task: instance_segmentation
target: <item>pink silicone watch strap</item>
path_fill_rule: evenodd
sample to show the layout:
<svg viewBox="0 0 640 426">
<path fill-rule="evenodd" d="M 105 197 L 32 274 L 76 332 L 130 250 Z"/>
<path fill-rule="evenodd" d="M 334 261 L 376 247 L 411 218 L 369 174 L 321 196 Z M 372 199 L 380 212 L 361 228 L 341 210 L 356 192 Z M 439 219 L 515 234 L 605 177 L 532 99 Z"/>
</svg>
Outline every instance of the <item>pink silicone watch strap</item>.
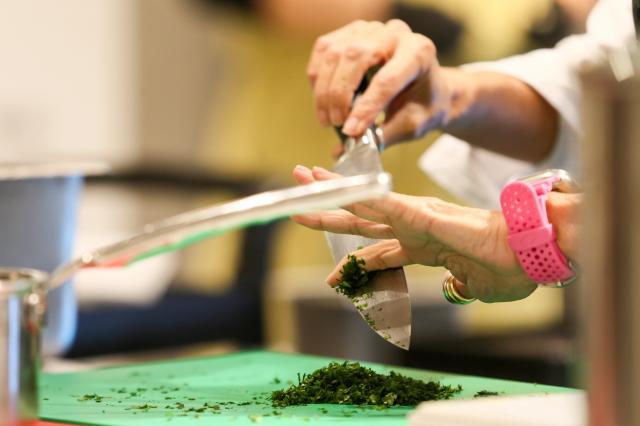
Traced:
<svg viewBox="0 0 640 426">
<path fill-rule="evenodd" d="M 575 275 L 566 258 L 559 248 L 556 242 L 556 235 L 548 219 L 546 211 L 546 202 L 547 196 L 557 178 L 550 178 L 533 184 L 521 181 L 515 181 L 506 185 L 501 192 L 500 200 L 503 213 L 507 224 L 509 235 L 509 245 L 515 253 L 523 269 L 532 280 L 538 283 L 555 283 L 570 279 Z"/>
</svg>

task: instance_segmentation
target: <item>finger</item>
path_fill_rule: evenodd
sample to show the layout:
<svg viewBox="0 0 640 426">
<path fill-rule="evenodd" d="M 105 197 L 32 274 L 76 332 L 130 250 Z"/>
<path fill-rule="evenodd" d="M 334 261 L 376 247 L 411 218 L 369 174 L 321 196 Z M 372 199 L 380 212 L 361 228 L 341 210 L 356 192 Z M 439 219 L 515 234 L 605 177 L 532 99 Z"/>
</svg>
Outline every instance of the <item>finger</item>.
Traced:
<svg viewBox="0 0 640 426">
<path fill-rule="evenodd" d="M 313 88 L 316 107 L 316 112 L 318 119 L 322 125 L 327 126 L 331 124 L 330 115 L 330 85 L 338 65 L 342 57 L 343 47 L 347 40 L 358 39 L 367 27 L 368 23 L 363 21 L 355 21 L 328 37 L 321 45 L 323 51 L 318 59 L 317 71 Z"/>
<path fill-rule="evenodd" d="M 296 165 L 292 172 L 293 176 L 297 183 L 304 185 L 306 184 L 313 183 L 315 180 L 313 176 L 312 171 L 308 168 L 304 166 L 300 165 Z"/>
<path fill-rule="evenodd" d="M 322 126 L 328 126 L 331 124 L 329 112 L 329 87 L 336 68 L 340 60 L 339 51 L 329 46 L 326 51 L 318 68 L 318 71 L 314 86 L 314 95 L 317 118 Z"/>
<path fill-rule="evenodd" d="M 319 181 L 335 179 L 343 176 L 336 173 L 332 172 L 320 167 L 314 167 L 311 169 L 301 165 L 297 165 L 293 170 L 293 175 L 296 181 L 300 184 L 308 184 L 317 180 Z M 359 203 L 354 203 L 343 207 L 344 209 L 361 218 L 367 220 L 387 225 L 389 224 L 388 219 L 383 215 L 377 213 L 371 209 Z"/>
<path fill-rule="evenodd" d="M 316 40 L 313 47 L 307 67 L 307 76 L 313 89 L 317 78 L 319 66 L 321 62 L 322 57 L 327 48 L 331 44 L 332 35 L 327 34 L 320 37 Z"/>
<path fill-rule="evenodd" d="M 359 203 L 353 203 L 348 205 L 342 206 L 342 208 L 364 219 L 388 225 L 389 221 L 386 216 L 378 213 L 361 202 Z M 319 181 L 335 179 L 341 177 L 339 174 L 332 172 L 320 167 L 314 167 L 311 171 L 314 179 Z"/>
<path fill-rule="evenodd" d="M 331 152 L 331 156 L 335 159 L 338 159 L 344 152 L 344 146 L 341 142 L 340 144 L 335 145 Z"/>
<path fill-rule="evenodd" d="M 362 21 L 354 21 L 338 29 L 319 37 L 314 44 L 307 67 L 307 75 L 313 88 L 317 78 L 319 66 L 321 65 L 323 55 L 327 48 L 336 40 L 351 32 L 356 27 L 362 24 Z"/>
<path fill-rule="evenodd" d="M 408 197 L 403 195 L 391 192 L 381 199 L 375 199 L 363 201 L 355 204 L 362 213 L 363 214 L 357 214 L 362 217 L 376 217 L 378 222 L 391 225 L 393 223 L 404 219 L 403 215 L 414 206 L 408 205 Z"/>
<path fill-rule="evenodd" d="M 320 230 L 340 234 L 358 235 L 375 239 L 385 239 L 394 238 L 393 230 L 389 226 L 366 220 L 358 217 L 349 212 L 342 210 L 326 211 L 292 216 L 292 220 L 299 224 L 314 230 Z"/>
<path fill-rule="evenodd" d="M 335 126 L 342 126 L 349 113 L 355 92 L 368 69 L 380 61 L 380 56 L 370 51 L 368 46 L 361 44 L 352 44 L 344 49 L 345 51 L 337 66 L 327 89 L 329 95 L 328 100 L 329 113 L 331 124 Z"/>
<path fill-rule="evenodd" d="M 369 22 L 356 39 L 350 39 L 344 40 L 341 46 L 342 54 L 329 88 L 330 98 L 330 116 L 333 125 L 342 125 L 350 110 L 355 91 L 369 68 L 386 60 L 391 56 L 396 44 L 396 36 L 388 27 L 379 22 Z"/>
<path fill-rule="evenodd" d="M 351 136 L 356 136 L 363 133 L 369 125 L 373 123 L 378 114 L 383 111 L 396 96 L 417 78 L 419 74 L 428 72 L 429 68 L 434 61 L 436 54 L 435 48 L 429 39 L 419 34 L 411 33 L 400 38 L 393 56 L 378 72 L 373 78 L 367 90 L 355 103 L 342 131 Z"/>
<path fill-rule="evenodd" d="M 468 286 L 460 279 L 447 270 L 444 277 L 443 281 L 446 281 L 450 276 L 453 280 L 453 284 L 458 294 L 459 295 L 465 298 L 470 299 L 474 298 L 476 296 L 471 295 L 471 292 Z"/>
<path fill-rule="evenodd" d="M 412 263 L 397 239 L 382 241 L 377 243 L 363 248 L 352 253 L 355 256 L 364 260 L 363 268 L 368 271 L 382 270 L 401 267 Z M 328 276 L 326 280 L 329 285 L 334 286 L 339 282 L 342 276 L 342 269 L 349 259 L 345 256 Z"/>
<path fill-rule="evenodd" d="M 404 140 L 416 139 L 430 131 L 442 128 L 446 123 L 450 108 L 450 95 L 451 91 L 446 80 L 441 78 L 441 73 L 433 70 L 440 66 L 435 62 L 429 71 L 432 75 L 428 78 L 419 78 L 391 101 L 386 110 L 385 122 L 381 127 L 387 136 L 388 146 Z"/>
<path fill-rule="evenodd" d="M 414 103 L 405 103 L 402 109 L 386 113 L 386 121 L 380 126 L 385 137 L 385 149 L 400 142 L 417 138 L 423 135 L 431 129 L 432 131 L 430 109 L 426 109 L 421 105 Z M 399 101 L 393 100 L 392 105 Z"/>
</svg>

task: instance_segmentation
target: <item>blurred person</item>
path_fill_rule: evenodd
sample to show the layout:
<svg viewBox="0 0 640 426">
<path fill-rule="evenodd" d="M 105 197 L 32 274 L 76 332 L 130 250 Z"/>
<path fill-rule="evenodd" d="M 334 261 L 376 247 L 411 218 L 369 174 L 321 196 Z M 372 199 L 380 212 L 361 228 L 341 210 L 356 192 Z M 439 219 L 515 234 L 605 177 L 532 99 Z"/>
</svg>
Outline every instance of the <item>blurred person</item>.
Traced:
<svg viewBox="0 0 640 426">
<path fill-rule="evenodd" d="M 399 142 L 416 139 L 433 130 L 445 132 L 420 160 L 420 165 L 432 178 L 455 194 L 483 206 L 495 206 L 500 188 L 511 177 L 550 167 L 566 169 L 576 174 L 579 149 L 577 142 L 580 132 L 580 93 L 578 70 L 581 65 L 603 61 L 608 49 L 624 46 L 635 38 L 631 8 L 631 0 L 600 0 L 589 17 L 588 33 L 568 37 L 552 49 L 543 49 L 493 62 L 477 63 L 457 68 L 440 66 L 434 44 L 428 38 L 413 32 L 404 22 L 393 20 L 386 23 L 357 21 L 318 38 L 307 67 L 313 89 L 317 118 L 323 126 L 341 126 L 346 135 L 359 136 L 384 111 L 386 120 L 380 125 L 385 138 L 385 148 Z M 363 95 L 351 105 L 354 91 L 369 67 L 383 64 Z"/>
<path fill-rule="evenodd" d="M 596 3 L 596 0 L 554 0 L 554 3 L 564 12 L 573 28 L 577 32 L 583 32 L 586 28 L 585 26 L 588 16 Z"/>
<path fill-rule="evenodd" d="M 481 63 L 459 68 L 447 68 L 439 65 L 434 44 L 427 38 L 415 33 L 403 22 L 395 20 L 386 23 L 358 21 L 318 38 L 308 64 L 308 74 L 313 87 L 318 120 L 324 125 L 340 126 L 346 135 L 359 136 L 385 111 L 386 115 L 381 127 L 385 137 L 385 148 L 399 142 L 415 139 L 433 130 L 446 132 L 420 159 L 422 169 L 454 193 L 484 207 L 494 206 L 504 183 L 514 176 L 549 167 L 562 167 L 576 173 L 579 149 L 580 107 L 579 67 L 605 60 L 608 50 L 624 47 L 635 39 L 631 0 L 600 0 L 591 13 L 586 34 L 568 37 L 552 49 L 544 49 L 490 63 Z M 454 277 L 453 286 L 462 303 L 478 299 L 488 302 L 514 300 L 526 297 L 536 289 L 536 283 L 526 265 L 516 259 L 504 218 L 499 212 L 457 206 L 436 199 L 392 194 L 384 200 L 352 205 L 346 211 L 300 216 L 295 221 L 312 228 L 341 233 L 353 233 L 385 240 L 354 253 L 365 260 L 366 270 L 377 270 L 417 263 L 432 266 L 445 266 Z M 557 235 L 553 241 L 565 257 L 574 257 L 578 230 L 577 219 L 581 197 L 575 194 L 559 194 L 550 192 L 546 201 L 546 214 Z M 296 167 L 293 174 L 299 183 L 332 178 L 325 170 Z M 369 67 L 382 64 L 366 91 L 351 105 L 354 92 Z M 343 260 L 328 277 L 329 284 L 336 284 Z"/>
</svg>

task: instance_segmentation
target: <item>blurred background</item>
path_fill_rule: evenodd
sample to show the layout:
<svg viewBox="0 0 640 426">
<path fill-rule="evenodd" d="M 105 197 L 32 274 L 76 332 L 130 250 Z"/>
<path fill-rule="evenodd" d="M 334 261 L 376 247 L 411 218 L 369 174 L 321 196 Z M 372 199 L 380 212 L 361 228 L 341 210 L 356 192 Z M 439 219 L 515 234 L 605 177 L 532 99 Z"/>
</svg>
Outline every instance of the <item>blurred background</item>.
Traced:
<svg viewBox="0 0 640 426">
<path fill-rule="evenodd" d="M 114 167 L 111 175 L 88 178 L 80 209 L 76 252 L 112 242 L 138 231 L 143 224 L 196 207 L 293 184 L 290 172 L 296 164 L 332 167 L 331 148 L 338 142 L 332 129 L 322 129 L 316 121 L 305 67 L 314 38 L 355 19 L 378 20 L 401 18 L 436 42 L 442 64 L 451 65 L 498 58 L 553 44 L 567 34 L 581 32 L 593 0 L 241 0 L 60 0 L 53 2 L 0 0 L 0 155 L 3 161 L 86 159 L 106 160 Z M 76 278 L 76 290 L 80 306 L 77 335 L 65 357 L 146 356 L 151 353 L 203 353 L 261 346 L 282 351 L 296 351 L 553 384 L 571 384 L 574 328 L 572 311 L 559 290 L 540 289 L 525 301 L 497 305 L 473 304 L 464 308 L 448 304 L 441 296 L 442 269 L 421 267 L 406 268 L 413 306 L 413 336 L 411 352 L 397 350 L 370 331 L 353 308 L 323 283 L 333 264 L 323 235 L 285 221 L 228 234 L 174 254 L 162 256 L 121 271 L 85 271 Z M 386 170 L 393 174 L 396 192 L 452 198 L 417 169 L 417 159 L 437 135 L 429 135 L 422 140 L 388 150 L 382 155 Z"/>
</svg>

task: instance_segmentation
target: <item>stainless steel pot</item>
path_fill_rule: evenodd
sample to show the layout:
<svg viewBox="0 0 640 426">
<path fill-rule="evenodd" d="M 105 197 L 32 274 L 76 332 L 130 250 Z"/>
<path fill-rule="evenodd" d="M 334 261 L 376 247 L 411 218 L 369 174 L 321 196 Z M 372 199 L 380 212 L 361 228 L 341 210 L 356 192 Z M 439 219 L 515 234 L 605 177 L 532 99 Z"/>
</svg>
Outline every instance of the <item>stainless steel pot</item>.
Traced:
<svg viewBox="0 0 640 426">
<path fill-rule="evenodd" d="M 0 268 L 0 426 L 14 426 L 30 420 L 37 420 L 38 404 L 37 379 L 40 366 L 40 341 L 46 303 L 44 287 L 47 277 L 45 273 L 36 270 Z"/>
<path fill-rule="evenodd" d="M 103 163 L 75 163 L 42 163 L 0 164 L 0 426 L 23 424 L 37 417 L 37 376 L 40 365 L 41 346 L 46 354 L 62 353 L 71 343 L 75 333 L 76 303 L 72 287 L 69 282 L 47 294 L 48 304 L 54 308 L 46 310 L 44 283 L 48 277 L 45 271 L 50 272 L 71 257 L 76 225 L 76 216 L 83 175 L 101 173 L 107 170 Z M 44 323 L 48 326 L 43 334 Z"/>
<path fill-rule="evenodd" d="M 102 173 L 108 170 L 103 163 L 89 162 L 58 162 L 54 163 L 0 163 L 0 267 L 10 267 L 31 268 L 49 272 L 70 259 L 75 238 L 76 216 L 84 175 Z M 56 307 L 47 313 L 47 328 L 43 338 L 43 347 L 45 355 L 62 353 L 71 343 L 75 333 L 76 313 L 76 302 L 71 284 L 67 283 L 48 294 L 50 305 Z"/>
</svg>

